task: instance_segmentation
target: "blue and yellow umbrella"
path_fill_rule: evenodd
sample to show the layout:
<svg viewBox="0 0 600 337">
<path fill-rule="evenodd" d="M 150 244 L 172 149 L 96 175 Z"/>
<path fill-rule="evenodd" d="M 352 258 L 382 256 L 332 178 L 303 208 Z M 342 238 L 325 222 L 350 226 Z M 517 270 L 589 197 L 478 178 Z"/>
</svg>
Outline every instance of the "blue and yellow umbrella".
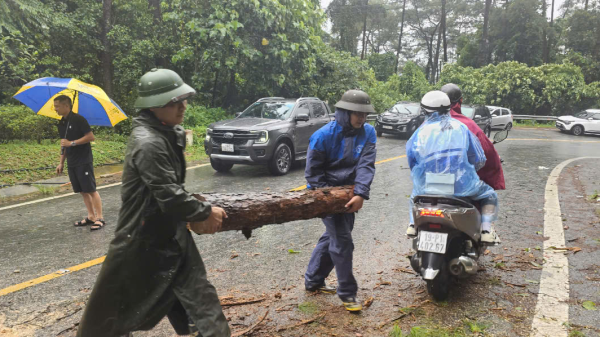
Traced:
<svg viewBox="0 0 600 337">
<path fill-rule="evenodd" d="M 118 104 L 108 97 L 106 93 L 99 87 L 94 85 L 88 84 L 73 78 L 53 78 L 47 77 L 35 80 L 24 85 L 13 97 L 21 102 L 36 112 L 37 114 L 57 119 L 61 119 L 54 109 L 54 98 L 61 95 L 66 95 L 72 98 L 73 104 L 72 111 L 79 114 L 85 118 L 90 125 L 101 126 L 113 126 L 128 118 Z"/>
</svg>

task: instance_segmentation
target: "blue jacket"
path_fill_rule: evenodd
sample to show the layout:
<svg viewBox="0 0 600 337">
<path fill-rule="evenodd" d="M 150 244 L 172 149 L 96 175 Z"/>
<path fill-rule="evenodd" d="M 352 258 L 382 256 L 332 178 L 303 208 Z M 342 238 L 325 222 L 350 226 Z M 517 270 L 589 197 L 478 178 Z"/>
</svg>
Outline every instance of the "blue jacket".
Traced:
<svg viewBox="0 0 600 337">
<path fill-rule="evenodd" d="M 483 196 L 492 189 L 479 179 L 476 171 L 485 165 L 486 157 L 478 139 L 472 134 L 464 124 L 446 114 L 440 116 L 436 111 L 423 124 L 412 136 L 407 143 L 406 148 L 407 157 L 411 171 L 413 183 L 413 195 L 426 194 L 450 194 L 461 197 L 476 196 Z"/>
<path fill-rule="evenodd" d="M 342 109 L 336 109 L 335 120 L 322 127 L 311 136 L 308 150 L 305 174 L 308 188 L 314 188 L 330 186 L 354 185 L 354 194 L 369 200 L 370 188 L 375 172 L 376 144 L 376 133 L 374 127 L 368 124 L 359 129 L 355 129 L 351 126 L 349 112 Z"/>
</svg>

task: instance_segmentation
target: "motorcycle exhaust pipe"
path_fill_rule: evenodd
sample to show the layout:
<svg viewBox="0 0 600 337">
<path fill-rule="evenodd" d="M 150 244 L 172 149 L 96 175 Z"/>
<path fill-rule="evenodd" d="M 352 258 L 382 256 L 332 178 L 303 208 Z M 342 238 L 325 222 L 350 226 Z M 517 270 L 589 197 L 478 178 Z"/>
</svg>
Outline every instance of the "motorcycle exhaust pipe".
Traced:
<svg viewBox="0 0 600 337">
<path fill-rule="evenodd" d="M 452 275 L 457 276 L 466 276 L 466 274 L 473 275 L 477 273 L 478 267 L 477 261 L 470 257 L 466 256 L 461 256 L 458 258 L 456 258 L 450 261 L 449 270 Z"/>
</svg>

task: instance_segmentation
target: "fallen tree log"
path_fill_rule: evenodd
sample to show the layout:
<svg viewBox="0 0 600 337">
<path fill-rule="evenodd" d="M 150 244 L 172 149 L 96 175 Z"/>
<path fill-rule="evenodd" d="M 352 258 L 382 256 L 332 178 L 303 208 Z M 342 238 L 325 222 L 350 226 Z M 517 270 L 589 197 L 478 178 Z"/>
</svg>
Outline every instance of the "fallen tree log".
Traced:
<svg viewBox="0 0 600 337">
<path fill-rule="evenodd" d="M 193 194 L 197 199 L 211 203 L 211 205 L 223 208 L 229 217 L 223 221 L 221 231 L 241 230 L 244 235 L 249 238 L 253 229 L 272 224 L 280 224 L 293 221 L 310 219 L 338 213 L 346 212 L 345 204 L 353 197 L 353 186 L 341 186 L 320 189 L 281 193 L 220 194 L 214 193 L 200 194 Z"/>
</svg>

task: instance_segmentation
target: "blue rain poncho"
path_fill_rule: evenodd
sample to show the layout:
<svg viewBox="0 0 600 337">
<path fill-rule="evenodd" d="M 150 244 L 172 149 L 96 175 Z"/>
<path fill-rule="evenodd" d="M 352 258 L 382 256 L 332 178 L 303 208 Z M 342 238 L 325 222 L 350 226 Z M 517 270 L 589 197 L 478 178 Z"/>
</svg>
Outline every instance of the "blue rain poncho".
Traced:
<svg viewBox="0 0 600 337">
<path fill-rule="evenodd" d="M 485 165 L 486 157 L 479 141 L 468 129 L 464 124 L 446 114 L 439 115 L 437 112 L 432 114 L 412 136 L 407 143 L 406 148 L 407 156 L 410 167 L 413 184 L 413 197 L 420 194 L 451 195 L 458 197 L 467 197 L 477 200 L 491 197 L 496 198 L 496 194 L 492 188 L 479 179 L 477 171 Z"/>
</svg>

